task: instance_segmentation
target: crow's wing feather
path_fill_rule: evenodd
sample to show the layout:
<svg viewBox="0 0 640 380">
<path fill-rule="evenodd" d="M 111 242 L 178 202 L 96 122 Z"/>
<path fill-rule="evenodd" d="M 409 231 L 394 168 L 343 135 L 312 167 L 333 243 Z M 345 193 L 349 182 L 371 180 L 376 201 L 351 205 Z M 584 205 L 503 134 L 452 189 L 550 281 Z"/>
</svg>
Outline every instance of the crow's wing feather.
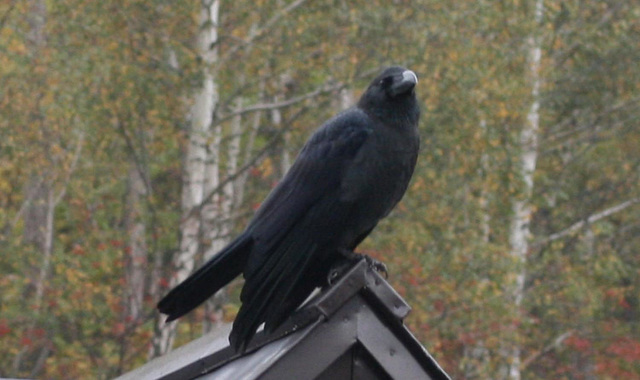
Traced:
<svg viewBox="0 0 640 380">
<path fill-rule="evenodd" d="M 251 237 L 243 233 L 204 265 L 168 293 L 158 304 L 158 309 L 163 313 L 168 315 L 167 322 L 174 320 L 187 313 L 199 305 L 242 272 L 252 245 Z"/>
<path fill-rule="evenodd" d="M 309 140 L 284 178 L 270 194 L 259 209 L 248 227 L 255 244 L 244 273 L 245 278 L 251 278 L 256 269 L 261 268 L 271 252 L 300 219 L 322 198 L 328 199 L 327 195 L 338 191 L 343 176 L 355 156 L 372 132 L 369 119 L 363 112 L 357 109 L 351 109 L 324 124 Z"/>
<path fill-rule="evenodd" d="M 323 258 L 316 256 L 329 253 L 324 242 L 332 241 L 332 230 L 345 228 L 339 224 L 346 222 L 347 205 L 343 204 L 338 196 L 342 176 L 371 133 L 366 115 L 355 109 L 338 116 L 325 124 L 307 143 L 286 176 L 272 192 L 258 212 L 249 228 L 254 239 L 254 245 L 244 272 L 245 282 L 241 295 L 242 307 L 236 319 L 230 339 L 236 347 L 247 342 L 260 324 L 265 322 L 267 331 L 277 327 L 304 299 L 318 283 L 325 271 L 316 267 Z"/>
<path fill-rule="evenodd" d="M 335 252 L 335 247 L 331 247 L 331 236 L 345 228 L 348 221 L 349 207 L 339 201 L 333 193 L 318 200 L 278 243 L 265 256 L 264 264 L 252 273 L 252 277 L 245 277 L 246 281 L 241 293 L 242 308 L 236 318 L 230 340 L 236 348 L 247 342 L 261 323 L 265 321 L 265 330 L 271 331 L 281 324 L 311 292 L 317 286 L 321 284 L 328 270 L 325 255 Z M 317 223 L 322 220 L 322 224 Z"/>
</svg>

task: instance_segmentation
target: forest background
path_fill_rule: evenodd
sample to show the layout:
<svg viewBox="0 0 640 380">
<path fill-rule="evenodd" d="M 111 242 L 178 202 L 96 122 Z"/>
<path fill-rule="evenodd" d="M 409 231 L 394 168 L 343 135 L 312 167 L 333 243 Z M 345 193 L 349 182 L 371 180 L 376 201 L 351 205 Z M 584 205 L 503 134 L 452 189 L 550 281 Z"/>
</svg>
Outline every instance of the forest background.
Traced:
<svg viewBox="0 0 640 380">
<path fill-rule="evenodd" d="M 176 324 L 164 325 L 153 306 L 162 295 L 242 229 L 263 198 L 285 172 L 309 134 L 330 116 L 352 105 L 372 77 L 385 65 L 402 64 L 419 74 L 422 149 L 414 179 L 403 201 L 359 249 L 388 263 L 391 283 L 414 308 L 405 322 L 454 379 L 640 379 L 640 3 L 630 0 L 587 1 L 575 0 L 488 1 L 434 0 L 234 0 L 169 1 L 1 0 L 0 9 L 0 376 L 57 379 L 112 378 L 234 319 L 240 281 Z"/>
</svg>

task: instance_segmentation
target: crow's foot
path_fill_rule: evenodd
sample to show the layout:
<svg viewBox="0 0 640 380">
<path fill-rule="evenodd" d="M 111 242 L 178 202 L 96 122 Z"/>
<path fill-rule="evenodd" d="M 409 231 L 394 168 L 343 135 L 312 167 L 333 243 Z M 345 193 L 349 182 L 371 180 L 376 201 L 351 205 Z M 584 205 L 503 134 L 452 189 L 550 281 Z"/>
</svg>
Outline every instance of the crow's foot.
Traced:
<svg viewBox="0 0 640 380">
<path fill-rule="evenodd" d="M 348 260 L 352 262 L 356 262 L 364 259 L 370 268 L 375 270 L 380 273 L 384 275 L 385 279 L 388 278 L 388 271 L 386 265 L 380 261 L 373 258 L 365 254 L 361 254 L 347 249 L 339 249 L 340 254 Z"/>
</svg>

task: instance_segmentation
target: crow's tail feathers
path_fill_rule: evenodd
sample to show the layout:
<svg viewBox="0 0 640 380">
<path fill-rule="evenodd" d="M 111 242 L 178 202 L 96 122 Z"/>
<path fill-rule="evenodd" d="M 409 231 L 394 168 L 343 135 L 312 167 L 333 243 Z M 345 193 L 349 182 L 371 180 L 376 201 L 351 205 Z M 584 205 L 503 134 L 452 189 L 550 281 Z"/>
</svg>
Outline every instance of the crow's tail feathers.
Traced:
<svg viewBox="0 0 640 380">
<path fill-rule="evenodd" d="M 235 348 L 236 352 L 244 352 L 259 326 L 264 322 L 266 332 L 271 333 L 291 315 L 302 301 L 309 295 L 317 285 L 317 276 L 309 276 L 309 267 L 315 263 L 314 256 L 318 248 L 313 242 L 311 230 L 303 223 L 296 227 L 279 242 L 273 246 L 266 252 L 256 252 L 265 259 L 254 271 L 245 271 L 245 283 L 241 295 L 242 305 L 235 320 L 229 338 L 231 346 Z"/>
<path fill-rule="evenodd" d="M 185 280 L 168 293 L 157 305 L 158 311 L 168 315 L 166 322 L 172 321 L 191 311 L 240 274 L 243 270 L 252 246 L 252 238 L 245 232 L 226 247 Z"/>
</svg>

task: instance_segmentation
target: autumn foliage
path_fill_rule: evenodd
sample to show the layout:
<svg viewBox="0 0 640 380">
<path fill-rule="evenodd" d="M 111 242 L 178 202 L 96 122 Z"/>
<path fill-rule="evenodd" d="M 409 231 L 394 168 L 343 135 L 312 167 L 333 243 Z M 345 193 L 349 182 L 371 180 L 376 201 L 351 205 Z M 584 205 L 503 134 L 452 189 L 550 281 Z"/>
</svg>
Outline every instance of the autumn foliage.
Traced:
<svg viewBox="0 0 640 380">
<path fill-rule="evenodd" d="M 457 379 L 507 379 L 508 358 L 518 358 L 517 373 L 525 379 L 640 379 L 640 118 L 640 6 L 634 1 L 584 2 L 546 1 L 541 22 L 534 20 L 534 2 L 414 1 L 221 1 L 216 63 L 206 66 L 196 46 L 200 2 L 8 0 L 0 5 L 0 377 L 59 379 L 112 378 L 148 361 L 154 355 L 153 340 L 159 333 L 154 305 L 172 281 L 182 222 L 203 209 L 182 210 L 186 150 L 190 140 L 193 100 L 206 72 L 213 72 L 220 98 L 214 116 L 220 139 L 205 143 L 220 149 L 219 168 L 236 159 L 237 172 L 226 177 L 233 186 L 218 190 L 206 203 L 214 210 L 232 195 L 226 226 L 232 235 L 244 226 L 314 128 L 353 100 L 382 65 L 403 64 L 419 75 L 422 147 L 415 176 L 404 200 L 359 248 L 389 265 L 391 283 L 413 308 L 405 323 L 450 374 Z M 215 313 L 200 307 L 178 324 L 174 347 L 202 335 L 202 322 L 230 321 L 237 309 L 237 282 L 228 287 L 225 307 Z M 525 149 L 520 138 L 535 99 L 539 101 L 538 146 L 532 189 L 528 194 L 519 162 Z M 509 243 L 514 203 L 524 200 L 531 206 L 526 258 L 517 260 Z M 532 75 L 528 57 L 532 37 L 540 38 L 540 69 Z M 515 301 L 511 289 L 523 277 L 520 301 Z M 199 243 L 206 247 L 213 238 L 200 230 Z M 540 80 L 540 94 L 532 94 L 532 76 Z M 198 251 L 192 261 L 198 266 L 204 253 Z"/>
</svg>

